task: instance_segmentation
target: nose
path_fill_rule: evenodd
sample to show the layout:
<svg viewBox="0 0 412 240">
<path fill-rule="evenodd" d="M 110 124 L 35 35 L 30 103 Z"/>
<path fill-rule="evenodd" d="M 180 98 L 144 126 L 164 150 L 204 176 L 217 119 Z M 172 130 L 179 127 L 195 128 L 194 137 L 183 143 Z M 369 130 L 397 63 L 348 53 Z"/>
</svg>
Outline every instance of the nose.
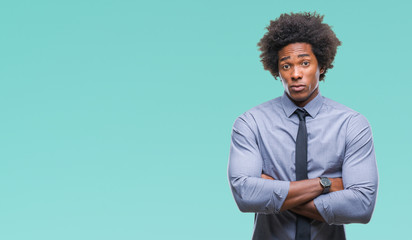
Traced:
<svg viewBox="0 0 412 240">
<path fill-rule="evenodd" d="M 296 67 L 295 66 L 292 70 L 291 76 L 292 80 L 298 80 L 302 78 L 302 72 L 300 68 Z"/>
</svg>

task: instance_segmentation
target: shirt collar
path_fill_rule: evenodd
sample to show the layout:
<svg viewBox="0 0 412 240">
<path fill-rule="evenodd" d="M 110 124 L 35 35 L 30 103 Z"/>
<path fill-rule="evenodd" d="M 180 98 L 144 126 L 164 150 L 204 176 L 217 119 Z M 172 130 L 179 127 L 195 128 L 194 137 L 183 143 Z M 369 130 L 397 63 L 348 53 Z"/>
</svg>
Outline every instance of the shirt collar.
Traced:
<svg viewBox="0 0 412 240">
<path fill-rule="evenodd" d="M 309 114 L 312 118 L 315 118 L 324 102 L 324 98 L 322 97 L 320 93 L 318 93 L 318 95 L 306 105 L 306 106 L 302 108 L 305 109 Z M 281 98 L 282 106 L 285 113 L 287 117 L 291 117 L 292 115 L 299 107 L 294 104 L 289 98 L 286 93 L 285 91 Z"/>
</svg>

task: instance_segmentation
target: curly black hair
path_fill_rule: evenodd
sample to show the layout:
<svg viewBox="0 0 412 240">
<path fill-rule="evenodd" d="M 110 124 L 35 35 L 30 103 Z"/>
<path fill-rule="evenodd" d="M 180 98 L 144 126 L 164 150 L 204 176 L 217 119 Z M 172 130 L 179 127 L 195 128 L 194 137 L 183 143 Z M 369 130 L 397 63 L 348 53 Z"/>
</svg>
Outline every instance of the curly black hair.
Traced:
<svg viewBox="0 0 412 240">
<path fill-rule="evenodd" d="M 341 43 L 329 25 L 325 23 L 322 23 L 324 16 L 314 13 L 305 12 L 303 13 L 297 13 L 283 14 L 275 20 L 270 22 L 270 25 L 266 28 L 268 31 L 263 37 L 258 44 L 258 46 L 261 52 L 260 58 L 265 70 L 268 70 L 276 79 L 279 75 L 278 62 L 278 52 L 288 44 L 300 42 L 308 43 L 312 46 L 312 50 L 317 59 L 319 67 L 324 70 L 320 77 L 320 81 L 324 78 L 327 70 L 333 68 L 332 64 L 338 47 Z"/>
</svg>

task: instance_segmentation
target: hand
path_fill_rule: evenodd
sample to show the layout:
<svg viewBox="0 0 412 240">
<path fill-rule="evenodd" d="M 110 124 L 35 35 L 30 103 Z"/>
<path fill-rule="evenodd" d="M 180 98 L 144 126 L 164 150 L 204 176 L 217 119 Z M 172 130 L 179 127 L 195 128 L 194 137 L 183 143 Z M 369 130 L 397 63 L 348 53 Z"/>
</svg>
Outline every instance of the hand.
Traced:
<svg viewBox="0 0 412 240">
<path fill-rule="evenodd" d="M 270 176 L 265 174 L 261 174 L 261 178 L 265 179 L 274 180 L 276 180 Z"/>
</svg>

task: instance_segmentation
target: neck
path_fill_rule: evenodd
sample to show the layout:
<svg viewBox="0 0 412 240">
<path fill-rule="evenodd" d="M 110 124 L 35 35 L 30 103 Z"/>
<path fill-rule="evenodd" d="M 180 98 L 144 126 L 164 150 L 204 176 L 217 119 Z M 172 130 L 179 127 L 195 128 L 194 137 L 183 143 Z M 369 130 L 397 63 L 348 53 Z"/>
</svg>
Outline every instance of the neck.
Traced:
<svg viewBox="0 0 412 240">
<path fill-rule="evenodd" d="M 297 106 L 302 108 L 303 107 L 305 106 L 316 97 L 319 93 L 319 91 L 317 87 L 311 94 L 309 97 L 304 100 L 300 101 L 295 100 L 291 98 L 288 94 L 286 94 L 291 101 Z"/>
</svg>

